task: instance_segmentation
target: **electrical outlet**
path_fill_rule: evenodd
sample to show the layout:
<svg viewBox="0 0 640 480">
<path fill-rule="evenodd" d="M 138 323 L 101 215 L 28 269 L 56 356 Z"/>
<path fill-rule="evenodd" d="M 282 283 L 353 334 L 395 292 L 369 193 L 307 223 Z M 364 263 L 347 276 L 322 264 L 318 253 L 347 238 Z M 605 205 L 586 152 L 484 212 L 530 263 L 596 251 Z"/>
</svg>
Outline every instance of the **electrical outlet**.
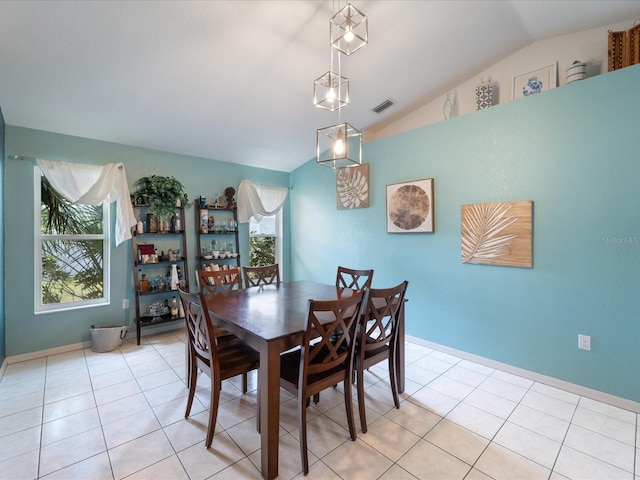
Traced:
<svg viewBox="0 0 640 480">
<path fill-rule="evenodd" d="M 126 298 L 122 300 L 122 309 L 128 309 L 129 307 L 129 300 L 130 299 Z"/>
<path fill-rule="evenodd" d="M 587 335 L 579 334 L 578 337 L 578 348 L 584 350 L 590 351 L 591 347 L 591 337 Z"/>
</svg>

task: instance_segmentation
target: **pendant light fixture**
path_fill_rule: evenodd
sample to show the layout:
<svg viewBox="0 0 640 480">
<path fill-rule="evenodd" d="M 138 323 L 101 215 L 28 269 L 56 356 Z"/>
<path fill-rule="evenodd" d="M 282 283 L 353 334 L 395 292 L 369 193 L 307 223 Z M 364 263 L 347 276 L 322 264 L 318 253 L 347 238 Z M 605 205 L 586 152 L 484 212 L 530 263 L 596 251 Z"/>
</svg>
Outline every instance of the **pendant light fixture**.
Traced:
<svg viewBox="0 0 640 480">
<path fill-rule="evenodd" d="M 348 2 L 348 4 L 332 17 L 330 21 L 330 42 L 333 47 L 348 56 L 357 51 L 368 43 L 368 17 Z"/>
<path fill-rule="evenodd" d="M 314 81 L 314 106 L 331 111 L 338 110 L 338 124 L 318 129 L 316 133 L 316 162 L 333 169 L 345 166 L 362 164 L 362 133 L 351 125 L 340 120 L 341 109 L 349 103 L 349 80 L 341 75 L 340 55 L 338 53 L 338 73 L 333 72 L 334 62 L 334 49 L 347 55 L 355 52 L 368 42 L 368 22 L 367 17 L 349 3 L 345 7 L 339 10 L 330 20 L 331 68 L 328 72 Z"/>
<path fill-rule="evenodd" d="M 333 72 L 334 62 L 333 48 L 331 54 L 331 65 L 329 71 L 314 81 L 314 106 L 331 111 L 338 110 L 349 104 L 349 79 L 340 75 L 340 58 L 338 58 L 338 73 Z"/>
<path fill-rule="evenodd" d="M 354 165 L 358 165 L 362 163 L 362 137 L 361 132 L 346 122 L 323 128 L 317 130 L 316 139 L 316 162 L 333 169 L 340 167 Z"/>
<path fill-rule="evenodd" d="M 349 103 L 349 79 L 331 71 L 329 71 L 314 81 L 314 106 L 331 111 L 335 111 L 345 106 Z"/>
</svg>

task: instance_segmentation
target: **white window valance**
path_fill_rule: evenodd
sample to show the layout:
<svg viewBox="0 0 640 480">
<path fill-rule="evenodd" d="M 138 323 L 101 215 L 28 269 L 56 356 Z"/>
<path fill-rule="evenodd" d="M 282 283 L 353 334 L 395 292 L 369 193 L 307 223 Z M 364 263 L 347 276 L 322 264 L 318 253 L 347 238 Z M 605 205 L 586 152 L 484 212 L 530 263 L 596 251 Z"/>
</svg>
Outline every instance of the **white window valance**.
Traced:
<svg viewBox="0 0 640 480">
<path fill-rule="evenodd" d="M 116 246 L 131 238 L 131 228 L 137 223 L 131 203 L 124 165 L 120 163 L 103 165 L 93 165 L 42 159 L 36 159 L 38 165 L 49 182 L 64 198 L 74 203 L 86 205 L 99 205 L 116 201 L 116 223 L 115 240 Z"/>
<path fill-rule="evenodd" d="M 254 184 L 247 180 L 243 180 L 239 185 L 238 194 L 238 221 L 242 223 L 248 222 L 253 218 L 257 224 L 263 217 L 275 215 L 282 207 L 286 198 L 289 189 L 285 187 L 266 186 Z"/>
</svg>

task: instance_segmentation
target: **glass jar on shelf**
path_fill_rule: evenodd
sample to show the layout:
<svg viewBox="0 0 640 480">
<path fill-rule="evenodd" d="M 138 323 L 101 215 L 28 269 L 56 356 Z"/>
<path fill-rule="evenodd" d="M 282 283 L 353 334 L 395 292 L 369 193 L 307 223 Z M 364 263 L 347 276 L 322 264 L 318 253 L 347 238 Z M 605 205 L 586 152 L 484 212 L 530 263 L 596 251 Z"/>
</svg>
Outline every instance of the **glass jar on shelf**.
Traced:
<svg viewBox="0 0 640 480">
<path fill-rule="evenodd" d="M 157 292 L 158 290 L 159 281 L 158 277 L 153 277 L 155 278 L 151 278 L 150 283 L 150 291 L 153 292 Z"/>
</svg>

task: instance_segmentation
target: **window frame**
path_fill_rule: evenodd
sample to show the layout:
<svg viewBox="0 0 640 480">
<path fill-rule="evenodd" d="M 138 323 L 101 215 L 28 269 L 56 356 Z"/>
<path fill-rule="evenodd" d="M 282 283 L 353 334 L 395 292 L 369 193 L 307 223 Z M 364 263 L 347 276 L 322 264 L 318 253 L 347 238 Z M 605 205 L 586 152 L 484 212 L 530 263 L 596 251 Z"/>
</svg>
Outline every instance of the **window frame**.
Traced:
<svg viewBox="0 0 640 480">
<path fill-rule="evenodd" d="M 102 204 L 103 220 L 102 234 L 62 235 L 54 235 L 42 234 L 41 227 L 41 184 L 43 173 L 37 165 L 34 169 L 34 300 L 34 315 L 45 314 L 110 305 L 110 256 L 111 224 L 110 205 L 106 202 Z M 101 240 L 103 244 L 103 295 L 99 298 L 64 303 L 48 304 L 43 304 L 42 299 L 42 242 L 52 240 Z"/>
</svg>

